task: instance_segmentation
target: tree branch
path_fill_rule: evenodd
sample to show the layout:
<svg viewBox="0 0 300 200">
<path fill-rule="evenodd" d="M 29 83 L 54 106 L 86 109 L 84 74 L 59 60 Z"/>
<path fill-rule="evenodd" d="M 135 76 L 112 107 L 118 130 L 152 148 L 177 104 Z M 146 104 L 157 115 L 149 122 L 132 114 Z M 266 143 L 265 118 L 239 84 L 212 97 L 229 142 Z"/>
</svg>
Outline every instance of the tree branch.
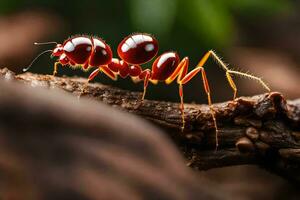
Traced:
<svg viewBox="0 0 300 200">
<path fill-rule="evenodd" d="M 142 94 L 138 92 L 131 92 L 100 84 L 87 84 L 84 92 L 81 96 L 104 102 L 125 111 L 136 114 L 151 121 L 164 129 L 167 134 L 172 137 L 188 160 L 187 164 L 192 167 L 201 170 L 232 165 L 249 164 L 256 164 L 296 182 L 300 183 L 300 99 L 292 101 L 286 101 L 280 93 L 276 92 L 249 97 L 241 97 L 235 100 L 217 104 L 214 105 L 218 124 L 220 131 L 219 139 L 220 143 L 219 149 L 215 152 L 215 134 L 213 124 L 209 110 L 208 105 L 185 104 L 186 129 L 183 133 L 180 131 L 181 123 L 181 117 L 178 103 L 145 100 L 142 104 L 140 100 Z M 2 70 L 1 73 L 6 79 L 14 79 L 30 85 L 34 87 L 58 88 L 74 95 L 79 96 L 84 86 L 86 79 L 79 78 L 59 77 L 27 73 L 16 76 L 7 70 Z"/>
</svg>

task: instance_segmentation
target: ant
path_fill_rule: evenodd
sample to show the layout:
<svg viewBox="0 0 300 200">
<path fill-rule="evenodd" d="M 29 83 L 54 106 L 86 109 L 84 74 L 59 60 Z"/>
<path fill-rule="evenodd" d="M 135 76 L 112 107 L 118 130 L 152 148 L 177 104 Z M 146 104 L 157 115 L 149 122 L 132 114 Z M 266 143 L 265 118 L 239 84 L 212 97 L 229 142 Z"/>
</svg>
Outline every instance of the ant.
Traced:
<svg viewBox="0 0 300 200">
<path fill-rule="evenodd" d="M 88 76 L 88 82 L 93 80 L 101 71 L 113 80 L 117 80 L 118 74 L 123 78 L 130 76 L 134 82 L 144 81 L 144 89 L 142 97 L 143 102 L 149 81 L 154 84 L 162 81 L 169 85 L 177 78 L 176 82 L 179 86 L 180 106 L 182 121 L 182 130 L 184 129 L 185 123 L 183 93 L 183 86 L 199 73 L 201 73 L 204 87 L 207 97 L 211 115 L 213 120 L 216 136 L 216 149 L 218 146 L 218 128 L 214 109 L 212 103 L 211 96 L 211 92 L 205 70 L 204 65 L 210 56 L 225 70 L 226 77 L 229 84 L 233 91 L 233 99 L 235 99 L 237 94 L 237 88 L 235 83 L 232 78 L 233 74 L 249 78 L 258 81 L 268 92 L 271 89 L 263 82 L 261 78 L 245 73 L 229 69 L 225 63 L 221 59 L 213 50 L 209 50 L 200 60 L 195 68 L 188 72 L 189 58 L 185 57 L 181 60 L 176 52 L 170 51 L 164 53 L 156 58 L 152 65 L 152 70 L 148 69 L 142 70 L 140 65 L 148 62 L 154 58 L 158 52 L 158 41 L 151 35 L 144 33 L 135 33 L 124 38 L 120 43 L 117 50 L 118 56 L 122 59 L 113 58 L 113 54 L 109 45 L 104 42 L 101 38 L 90 36 L 75 36 L 68 39 L 61 45 L 55 42 L 35 43 L 36 45 L 49 44 L 57 44 L 53 50 L 47 50 L 39 54 L 28 67 L 22 71 L 27 71 L 38 57 L 47 52 L 52 52 L 51 56 L 58 57 L 54 65 L 53 75 L 57 75 L 57 69 L 59 64 L 63 65 L 68 65 L 73 68 L 78 67 L 85 71 L 92 67 L 98 67 Z"/>
</svg>

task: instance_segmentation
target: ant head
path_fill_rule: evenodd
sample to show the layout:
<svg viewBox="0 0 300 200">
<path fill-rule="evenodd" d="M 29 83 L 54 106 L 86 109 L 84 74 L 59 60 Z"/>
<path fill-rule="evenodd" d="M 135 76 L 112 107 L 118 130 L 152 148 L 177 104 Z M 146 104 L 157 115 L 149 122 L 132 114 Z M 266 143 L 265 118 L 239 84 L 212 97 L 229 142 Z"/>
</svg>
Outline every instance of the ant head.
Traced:
<svg viewBox="0 0 300 200">
<path fill-rule="evenodd" d="M 59 44 L 57 44 L 55 48 L 54 48 L 52 52 L 52 56 L 61 56 L 63 54 L 64 50 L 63 49 L 63 45 Z"/>
</svg>

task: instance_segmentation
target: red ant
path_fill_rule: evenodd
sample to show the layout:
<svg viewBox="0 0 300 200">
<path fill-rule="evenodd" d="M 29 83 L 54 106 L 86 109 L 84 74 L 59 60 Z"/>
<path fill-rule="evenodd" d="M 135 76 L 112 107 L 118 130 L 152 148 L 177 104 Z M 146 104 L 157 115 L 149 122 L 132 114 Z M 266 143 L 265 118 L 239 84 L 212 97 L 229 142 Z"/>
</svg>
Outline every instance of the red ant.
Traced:
<svg viewBox="0 0 300 200">
<path fill-rule="evenodd" d="M 97 67 L 97 69 L 90 74 L 88 81 L 92 81 L 99 72 L 103 72 L 112 79 L 116 81 L 119 74 L 123 79 L 129 76 L 136 82 L 144 80 L 144 91 L 142 97 L 143 101 L 149 81 L 156 85 L 159 81 L 163 81 L 167 84 L 171 84 L 177 77 L 177 84 L 179 85 L 180 107 L 182 119 L 182 130 L 185 126 L 183 92 L 183 85 L 187 83 L 196 75 L 201 72 L 204 88 L 208 99 L 208 103 L 216 132 L 216 147 L 218 147 L 218 131 L 216 119 L 211 99 L 211 93 L 207 77 L 205 72 L 204 65 L 209 57 L 213 57 L 216 61 L 225 71 L 227 80 L 234 92 L 233 99 L 236 99 L 237 88 L 231 76 L 233 74 L 239 75 L 256 80 L 268 91 L 270 91 L 269 87 L 258 77 L 242 72 L 231 70 L 226 65 L 214 51 L 210 50 L 203 56 L 197 65 L 192 71 L 188 72 L 189 58 L 185 57 L 181 60 L 176 52 L 166 52 L 156 58 L 152 65 L 152 70 L 148 69 L 142 70 L 140 65 L 148 62 L 154 58 L 158 52 L 158 42 L 153 36 L 143 33 L 135 33 L 124 38 L 120 43 L 118 47 L 118 54 L 121 59 L 115 58 L 111 58 L 113 54 L 110 47 L 101 39 L 96 37 L 82 36 L 75 36 L 68 39 L 62 44 L 57 44 L 56 42 L 38 43 L 34 44 L 48 44 L 55 43 L 56 47 L 52 50 L 48 50 L 43 52 L 37 56 L 25 71 L 29 69 L 34 61 L 42 54 L 48 52 L 52 52 L 52 56 L 60 57 L 54 65 L 53 76 L 57 73 L 58 64 L 64 65 L 68 65 L 72 67 L 81 67 L 84 71 L 91 67 Z"/>
</svg>

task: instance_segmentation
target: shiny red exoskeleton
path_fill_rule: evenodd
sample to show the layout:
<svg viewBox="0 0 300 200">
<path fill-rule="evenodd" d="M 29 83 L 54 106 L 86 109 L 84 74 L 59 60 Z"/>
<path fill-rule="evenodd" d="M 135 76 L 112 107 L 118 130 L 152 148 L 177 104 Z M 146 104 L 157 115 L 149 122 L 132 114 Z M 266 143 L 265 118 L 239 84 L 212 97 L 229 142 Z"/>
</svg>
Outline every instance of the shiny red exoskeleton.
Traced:
<svg viewBox="0 0 300 200">
<path fill-rule="evenodd" d="M 81 36 L 73 37 L 66 40 L 62 45 L 58 43 L 53 51 L 51 55 L 59 57 L 58 61 L 55 66 L 54 75 L 57 73 L 57 64 L 59 63 L 63 65 L 77 66 L 81 66 L 83 70 L 87 70 L 91 66 L 99 66 L 106 65 L 111 63 L 112 57 L 112 53 L 111 49 L 102 39 L 93 37 Z"/>
<path fill-rule="evenodd" d="M 57 44 L 52 52 L 52 56 L 57 56 L 58 59 L 54 66 L 54 76 L 57 72 L 57 68 L 58 64 L 65 65 L 69 65 L 73 67 L 78 66 L 85 70 L 91 67 L 98 67 L 89 76 L 88 81 L 92 81 L 99 72 L 103 72 L 112 79 L 116 80 L 118 75 L 125 79 L 129 75 L 135 82 L 144 81 L 144 91 L 142 99 L 144 99 L 146 91 L 149 81 L 155 84 L 160 81 L 170 85 L 176 78 L 179 86 L 179 94 L 181 102 L 180 107 L 182 118 L 182 129 L 185 125 L 183 95 L 183 85 L 189 82 L 195 76 L 199 73 L 201 74 L 205 91 L 207 96 L 211 114 L 216 132 L 216 148 L 218 145 L 218 131 L 216 119 L 211 99 L 211 93 L 204 67 L 203 67 L 209 57 L 213 57 L 216 61 L 225 71 L 227 80 L 234 92 L 234 100 L 236 96 L 237 89 L 231 75 L 234 74 L 244 76 L 259 81 L 263 87 L 270 91 L 268 87 L 260 78 L 246 73 L 230 70 L 216 54 L 214 51 L 210 50 L 201 58 L 197 66 L 188 73 L 189 58 L 185 56 L 181 61 L 178 54 L 172 51 L 163 53 L 155 59 L 152 65 L 152 69 L 147 69 L 143 70 L 140 65 L 148 62 L 154 58 L 158 52 L 158 42 L 153 36 L 143 33 L 135 33 L 124 38 L 120 43 L 117 50 L 119 58 L 113 58 L 113 54 L 110 47 L 100 38 L 85 36 L 77 36 L 69 38 L 62 44 Z"/>
</svg>

